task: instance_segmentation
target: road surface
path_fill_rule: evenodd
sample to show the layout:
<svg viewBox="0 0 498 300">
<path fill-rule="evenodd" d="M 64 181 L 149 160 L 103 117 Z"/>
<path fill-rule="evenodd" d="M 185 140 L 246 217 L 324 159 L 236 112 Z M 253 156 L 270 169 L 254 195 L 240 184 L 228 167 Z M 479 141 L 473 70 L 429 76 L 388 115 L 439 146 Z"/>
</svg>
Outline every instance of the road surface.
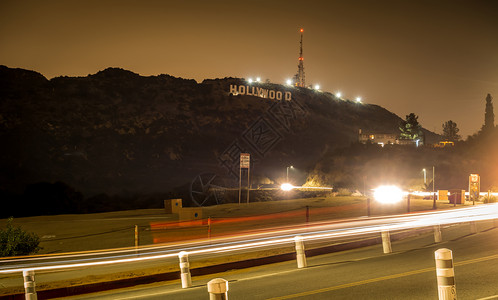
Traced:
<svg viewBox="0 0 498 300">
<path fill-rule="evenodd" d="M 452 249 L 454 258 L 457 295 L 459 299 L 498 299 L 498 230 L 492 221 L 479 224 L 479 232 L 471 235 L 468 223 L 443 229 L 443 242 L 435 245 L 432 234 L 427 234 L 411 239 L 393 243 L 393 254 L 383 254 L 381 245 L 337 253 L 308 258 L 308 268 L 297 270 L 295 261 L 285 262 L 242 270 L 232 271 L 193 278 L 193 288 L 182 289 L 178 280 L 95 294 L 69 298 L 70 299 L 209 299 L 206 284 L 209 280 L 220 277 L 229 281 L 229 299 L 437 299 L 437 289 L 434 258 L 434 251 L 440 248 Z"/>
</svg>

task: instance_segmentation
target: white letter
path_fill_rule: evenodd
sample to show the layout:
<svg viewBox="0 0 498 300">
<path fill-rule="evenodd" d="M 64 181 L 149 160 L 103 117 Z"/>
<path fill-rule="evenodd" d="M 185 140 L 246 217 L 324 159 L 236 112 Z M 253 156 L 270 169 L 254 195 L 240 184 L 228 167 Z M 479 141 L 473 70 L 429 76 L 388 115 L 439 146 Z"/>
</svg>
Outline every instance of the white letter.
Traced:
<svg viewBox="0 0 498 300">
<path fill-rule="evenodd" d="M 277 101 L 278 100 L 282 100 L 282 92 L 278 91 L 276 94 Z"/>
<path fill-rule="evenodd" d="M 268 90 L 266 89 L 262 89 L 261 92 L 261 97 L 263 98 L 267 98 L 268 96 Z"/>
<path fill-rule="evenodd" d="M 239 94 L 244 95 L 245 95 L 246 90 L 245 86 L 239 86 Z"/>
<path fill-rule="evenodd" d="M 256 89 L 257 95 L 258 97 L 262 97 L 262 88 L 257 87 Z"/>
<path fill-rule="evenodd" d="M 237 93 L 237 86 L 235 85 L 230 85 L 230 93 L 233 93 L 231 94 L 236 95 Z"/>
<path fill-rule="evenodd" d="M 285 100 L 290 101 L 291 101 L 291 92 L 285 92 Z"/>
<path fill-rule="evenodd" d="M 270 90 L 269 93 L 269 98 L 273 100 L 274 98 L 275 100 L 275 91 L 274 90 Z"/>
</svg>

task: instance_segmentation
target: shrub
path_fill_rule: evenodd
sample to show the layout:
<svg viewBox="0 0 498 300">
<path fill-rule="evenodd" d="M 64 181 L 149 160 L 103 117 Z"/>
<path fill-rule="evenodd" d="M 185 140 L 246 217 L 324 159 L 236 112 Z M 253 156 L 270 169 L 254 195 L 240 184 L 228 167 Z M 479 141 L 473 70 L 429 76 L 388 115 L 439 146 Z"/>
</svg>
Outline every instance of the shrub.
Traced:
<svg viewBox="0 0 498 300">
<path fill-rule="evenodd" d="M 29 233 L 23 230 L 18 226 L 12 226 L 13 219 L 12 217 L 8 219 L 6 228 L 0 230 L 0 257 L 26 255 L 33 254 L 39 251 L 41 248 L 39 247 L 40 239 L 35 233 Z"/>
<path fill-rule="evenodd" d="M 337 192 L 337 196 L 351 196 L 352 192 L 348 189 L 344 188 L 339 188 Z"/>
<path fill-rule="evenodd" d="M 483 203 L 495 203 L 496 201 L 496 197 L 492 195 L 491 194 L 488 198 L 488 195 L 487 195 L 483 197 Z"/>
</svg>

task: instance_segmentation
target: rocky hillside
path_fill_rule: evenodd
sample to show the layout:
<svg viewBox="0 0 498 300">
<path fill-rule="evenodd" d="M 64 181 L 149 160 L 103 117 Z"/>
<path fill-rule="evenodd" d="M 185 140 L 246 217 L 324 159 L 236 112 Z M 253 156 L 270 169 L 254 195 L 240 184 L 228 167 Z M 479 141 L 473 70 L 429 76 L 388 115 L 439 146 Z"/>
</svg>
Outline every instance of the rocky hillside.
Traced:
<svg viewBox="0 0 498 300">
<path fill-rule="evenodd" d="M 279 182 L 285 175 L 287 166 L 295 166 L 292 176 L 303 183 L 307 171 L 312 169 L 322 154 L 331 149 L 347 146 L 358 139 L 358 130 L 378 132 L 397 132 L 401 118 L 379 106 L 340 99 L 328 93 L 267 83 L 254 83 L 250 85 L 242 79 L 229 78 L 209 80 L 200 83 L 167 75 L 144 77 L 129 71 L 112 68 L 84 77 L 59 77 L 48 80 L 37 72 L 0 66 L 0 189 L 21 193 L 29 183 L 61 181 L 88 196 L 103 193 L 110 195 L 163 193 L 179 187 L 188 187 L 201 173 L 216 174 L 220 185 L 238 186 L 238 156 L 241 151 L 251 153 L 253 162 L 251 173 L 255 183 Z M 273 97 L 290 95 L 291 101 L 269 99 L 273 92 Z M 428 142 L 434 141 L 437 136 L 425 130 Z M 258 93 L 269 93 L 267 98 L 251 95 Z"/>
</svg>

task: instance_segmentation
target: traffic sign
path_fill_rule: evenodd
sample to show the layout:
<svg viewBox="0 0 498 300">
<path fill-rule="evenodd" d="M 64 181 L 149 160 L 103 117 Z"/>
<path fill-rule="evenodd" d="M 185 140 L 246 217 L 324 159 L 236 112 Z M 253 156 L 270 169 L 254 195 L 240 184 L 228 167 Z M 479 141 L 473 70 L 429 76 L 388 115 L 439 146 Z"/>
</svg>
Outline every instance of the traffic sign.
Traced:
<svg viewBox="0 0 498 300">
<path fill-rule="evenodd" d="M 240 153 L 240 168 L 250 168 L 250 154 L 248 153 Z"/>
</svg>

